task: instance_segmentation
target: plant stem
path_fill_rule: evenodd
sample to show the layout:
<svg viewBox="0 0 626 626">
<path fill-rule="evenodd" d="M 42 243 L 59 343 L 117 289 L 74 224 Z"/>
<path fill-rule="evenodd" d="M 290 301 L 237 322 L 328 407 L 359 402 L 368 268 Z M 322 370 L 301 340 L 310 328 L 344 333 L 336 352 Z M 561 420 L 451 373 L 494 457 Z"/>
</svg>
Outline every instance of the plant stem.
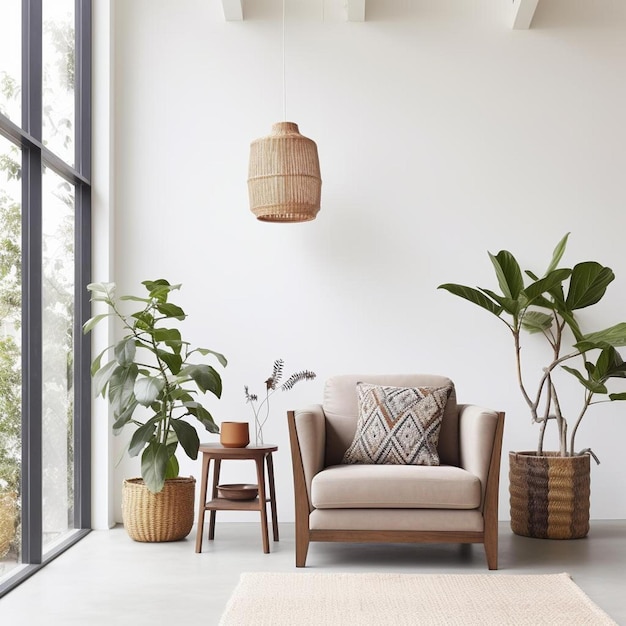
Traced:
<svg viewBox="0 0 626 626">
<path fill-rule="evenodd" d="M 559 452 L 560 456 L 567 456 L 566 436 L 567 428 L 567 422 L 562 415 L 557 393 L 551 378 L 550 379 L 549 383 L 552 391 L 552 396 L 555 409 L 555 416 L 557 424 L 557 428 L 559 441 Z"/>
<path fill-rule="evenodd" d="M 164 363 L 158 354 L 158 347 L 153 333 L 149 333 L 150 340 L 149 342 L 152 346 L 152 352 L 154 353 L 160 373 L 164 382 L 163 397 L 164 397 L 163 408 L 164 413 L 163 418 L 164 425 L 159 420 L 159 438 L 164 445 L 167 444 L 170 428 L 170 422 L 172 417 L 174 405 L 170 396 L 171 392 L 171 388 Z M 153 308 L 152 302 L 146 309 L 146 312 Z"/>
<path fill-rule="evenodd" d="M 590 406 L 592 398 L 594 394 L 590 391 L 587 390 L 584 404 L 572 430 L 570 441 L 570 454 L 573 455 L 575 454 L 575 438 L 577 430 L 585 414 L 588 407 Z"/>
<path fill-rule="evenodd" d="M 263 443 L 263 428 L 269 417 L 270 408 L 269 405 L 269 399 L 274 391 L 269 388 L 266 388 L 266 396 L 256 410 L 253 408 L 255 419 L 256 440 L 258 444 Z M 265 417 L 261 418 L 260 416 L 263 406 L 265 406 Z"/>
<path fill-rule="evenodd" d="M 516 362 L 516 370 L 519 387 L 523 396 L 531 411 L 533 421 L 537 421 L 536 410 L 537 404 L 532 402 L 526 390 L 523 380 L 522 372 L 521 355 L 520 332 L 519 328 L 512 328 L 512 332 L 514 339 Z"/>
<path fill-rule="evenodd" d="M 538 456 L 543 454 L 543 446 L 546 428 L 548 423 L 547 417 L 541 421 L 539 438 L 537 450 L 537 454 Z"/>
</svg>

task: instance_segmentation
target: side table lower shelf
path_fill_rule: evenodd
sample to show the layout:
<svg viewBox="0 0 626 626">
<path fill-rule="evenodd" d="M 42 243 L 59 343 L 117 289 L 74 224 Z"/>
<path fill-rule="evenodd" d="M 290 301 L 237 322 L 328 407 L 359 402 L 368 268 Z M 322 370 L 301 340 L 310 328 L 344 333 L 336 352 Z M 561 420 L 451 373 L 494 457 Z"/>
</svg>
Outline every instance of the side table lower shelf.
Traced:
<svg viewBox="0 0 626 626">
<path fill-rule="evenodd" d="M 240 511 L 260 511 L 261 507 L 260 502 L 258 497 L 252 500 L 240 501 L 242 500 L 231 500 L 219 497 L 206 502 L 205 509 L 211 511 L 223 510 Z M 271 499 L 266 499 L 266 504 L 271 503 Z"/>
<path fill-rule="evenodd" d="M 266 505 L 270 503 L 273 537 L 276 543 L 279 539 L 276 500 L 273 469 L 272 452 L 277 451 L 277 446 L 272 445 L 256 446 L 249 446 L 245 448 L 225 448 L 218 444 L 202 444 L 199 449 L 202 454 L 202 466 L 201 489 L 197 524 L 196 553 L 201 552 L 204 521 L 206 511 L 210 511 L 209 520 L 208 540 L 213 540 L 215 535 L 215 524 L 217 511 L 255 511 L 260 513 L 263 548 L 264 553 L 269 553 L 268 521 Z M 230 499 L 219 496 L 217 490 L 221 465 L 222 460 L 247 460 L 254 460 L 256 466 L 258 497 L 251 500 L 240 500 Z M 212 484 L 211 499 L 207 500 L 210 465 L 210 461 L 214 461 Z M 266 497 L 265 472 L 265 464 L 267 468 L 269 497 Z"/>
</svg>

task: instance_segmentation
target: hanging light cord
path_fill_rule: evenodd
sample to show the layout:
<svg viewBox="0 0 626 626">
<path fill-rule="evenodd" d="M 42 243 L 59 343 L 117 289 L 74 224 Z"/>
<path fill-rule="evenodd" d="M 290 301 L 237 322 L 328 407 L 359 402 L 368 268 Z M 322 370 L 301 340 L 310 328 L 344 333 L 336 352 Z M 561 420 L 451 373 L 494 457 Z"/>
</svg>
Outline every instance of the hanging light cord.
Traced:
<svg viewBox="0 0 626 626">
<path fill-rule="evenodd" d="M 287 108 L 286 85 L 286 62 L 285 45 L 286 23 L 286 0 L 283 0 L 282 5 L 282 70 L 283 92 L 283 121 L 287 121 Z"/>
</svg>

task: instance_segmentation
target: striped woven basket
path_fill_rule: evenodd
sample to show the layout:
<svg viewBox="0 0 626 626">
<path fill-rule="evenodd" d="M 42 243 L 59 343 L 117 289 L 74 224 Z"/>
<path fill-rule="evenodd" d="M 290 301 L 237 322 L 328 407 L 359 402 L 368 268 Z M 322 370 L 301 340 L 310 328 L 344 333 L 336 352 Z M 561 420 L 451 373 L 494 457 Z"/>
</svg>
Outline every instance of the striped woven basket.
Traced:
<svg viewBox="0 0 626 626">
<path fill-rule="evenodd" d="M 123 523 L 129 535 L 133 540 L 141 542 L 164 542 L 181 540 L 189 534 L 193 526 L 194 516 L 195 477 L 180 477 L 173 479 L 167 479 L 161 492 L 155 493 L 150 492 L 141 478 L 137 478 L 125 480 L 123 485 L 122 508 Z"/>
<path fill-rule="evenodd" d="M 534 452 L 509 452 L 509 477 L 511 528 L 515 534 L 529 537 L 555 539 L 573 539 L 585 537 L 589 530 L 590 483 L 590 458 L 588 454 L 565 457 L 561 457 L 555 452 L 545 452 L 540 457 Z"/>
</svg>

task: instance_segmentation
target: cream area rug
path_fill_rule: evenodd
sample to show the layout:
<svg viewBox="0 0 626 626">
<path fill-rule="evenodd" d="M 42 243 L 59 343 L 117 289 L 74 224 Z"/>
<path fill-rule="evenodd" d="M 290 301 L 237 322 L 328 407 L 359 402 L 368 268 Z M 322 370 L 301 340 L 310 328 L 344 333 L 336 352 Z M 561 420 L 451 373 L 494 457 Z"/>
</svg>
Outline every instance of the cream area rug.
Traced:
<svg viewBox="0 0 626 626">
<path fill-rule="evenodd" d="M 461 575 L 433 575 L 377 573 L 303 573 L 243 573 L 220 621 L 220 626 L 300 626 L 304 625 L 325 626 L 416 626 L 420 625 L 435 626 L 511 625 L 530 626 L 553 625 L 573 626 L 586 625 L 592 626 L 617 625 L 614 621 L 588 598 L 566 573 L 551 575 L 519 575 L 497 574 Z"/>
</svg>

